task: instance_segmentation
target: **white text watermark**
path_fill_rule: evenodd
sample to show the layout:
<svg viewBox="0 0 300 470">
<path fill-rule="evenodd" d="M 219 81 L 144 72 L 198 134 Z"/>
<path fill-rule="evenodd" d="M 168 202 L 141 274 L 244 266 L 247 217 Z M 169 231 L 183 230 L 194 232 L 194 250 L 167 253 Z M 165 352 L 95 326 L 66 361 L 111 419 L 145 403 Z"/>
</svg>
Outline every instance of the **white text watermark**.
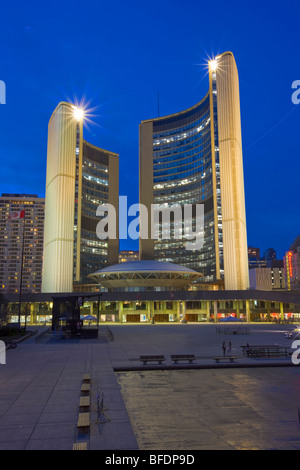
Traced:
<svg viewBox="0 0 300 470">
<path fill-rule="evenodd" d="M 142 204 L 132 204 L 128 209 L 127 200 L 127 196 L 119 196 L 119 238 L 136 240 L 139 239 L 168 240 L 186 240 L 185 246 L 186 250 L 198 250 L 203 247 L 204 239 L 204 204 L 187 204 L 183 205 L 177 204 L 170 205 L 166 204 L 151 204 L 151 213 L 149 214 L 147 207 Z M 97 217 L 102 218 L 97 225 L 96 232 L 98 238 L 102 240 L 117 238 L 117 212 L 115 208 L 112 204 L 99 205 L 96 212 Z M 134 217 L 134 219 L 128 224 L 128 217 Z"/>
<path fill-rule="evenodd" d="M 5 341 L 0 340 L 0 365 L 2 364 L 6 364 L 6 346 L 4 342 Z"/>
<path fill-rule="evenodd" d="M 0 80 L 0 104 L 6 104 L 6 86 L 4 81 Z"/>
<path fill-rule="evenodd" d="M 291 358 L 294 365 L 299 365 L 300 363 L 300 356 L 299 358 L 300 352 L 300 340 L 294 340 L 291 346 L 292 349 L 296 349 L 292 354 Z"/>
<path fill-rule="evenodd" d="M 298 105 L 300 102 L 300 80 L 294 80 L 292 84 L 292 89 L 294 89 L 297 91 L 294 91 L 291 98 L 293 103 L 293 104 Z"/>
</svg>

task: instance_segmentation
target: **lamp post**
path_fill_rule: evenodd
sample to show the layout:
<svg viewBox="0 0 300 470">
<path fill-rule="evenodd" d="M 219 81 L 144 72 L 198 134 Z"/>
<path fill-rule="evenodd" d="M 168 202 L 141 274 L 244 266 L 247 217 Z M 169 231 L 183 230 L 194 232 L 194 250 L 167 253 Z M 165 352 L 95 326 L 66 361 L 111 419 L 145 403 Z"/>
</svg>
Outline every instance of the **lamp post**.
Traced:
<svg viewBox="0 0 300 470">
<path fill-rule="evenodd" d="M 18 322 L 19 330 L 21 327 L 21 311 L 22 291 L 23 269 L 24 250 L 25 234 L 25 209 L 10 213 L 8 216 L 8 220 L 16 220 L 23 219 L 22 240 L 21 260 L 20 273 L 20 278 L 19 297 L 18 320 Z"/>
<path fill-rule="evenodd" d="M 21 261 L 20 278 L 19 297 L 18 326 L 20 330 L 21 328 L 21 311 L 22 295 L 22 291 L 23 271 L 23 265 L 24 255 L 25 235 L 25 211 L 21 211 L 23 212 L 23 221 L 22 240 L 22 248 Z"/>
</svg>

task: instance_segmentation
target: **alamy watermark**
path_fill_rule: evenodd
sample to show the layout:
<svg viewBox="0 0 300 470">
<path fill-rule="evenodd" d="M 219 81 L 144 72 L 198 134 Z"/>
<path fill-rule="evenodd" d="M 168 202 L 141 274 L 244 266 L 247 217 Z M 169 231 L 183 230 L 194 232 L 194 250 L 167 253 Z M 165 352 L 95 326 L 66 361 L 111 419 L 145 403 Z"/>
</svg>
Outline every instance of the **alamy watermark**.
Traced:
<svg viewBox="0 0 300 470">
<path fill-rule="evenodd" d="M 300 102 L 300 80 L 294 80 L 292 84 L 292 89 L 293 89 L 297 90 L 293 92 L 291 99 L 293 103 L 293 104 L 298 105 Z"/>
<path fill-rule="evenodd" d="M 4 81 L 0 80 L 0 104 L 6 104 L 6 86 Z"/>
<path fill-rule="evenodd" d="M 291 358 L 294 365 L 299 365 L 300 363 L 300 340 L 294 340 L 291 346 L 292 349 L 296 349 L 292 354 Z"/>
<path fill-rule="evenodd" d="M 168 204 L 151 204 L 150 215 L 147 208 L 144 204 L 132 204 L 128 209 L 127 202 L 127 196 L 119 196 L 119 238 L 136 240 L 140 238 L 142 239 L 167 240 L 186 240 L 185 246 L 186 250 L 198 250 L 203 247 L 204 239 L 204 204 L 173 204 L 169 206 Z M 115 207 L 111 204 L 99 205 L 95 214 L 102 219 L 97 223 L 96 231 L 97 237 L 102 240 L 117 238 L 117 213 Z M 128 226 L 128 217 L 135 217 L 132 219 Z"/>
<path fill-rule="evenodd" d="M 4 342 L 5 341 L 0 340 L 0 365 L 2 364 L 6 364 L 6 346 Z"/>
</svg>

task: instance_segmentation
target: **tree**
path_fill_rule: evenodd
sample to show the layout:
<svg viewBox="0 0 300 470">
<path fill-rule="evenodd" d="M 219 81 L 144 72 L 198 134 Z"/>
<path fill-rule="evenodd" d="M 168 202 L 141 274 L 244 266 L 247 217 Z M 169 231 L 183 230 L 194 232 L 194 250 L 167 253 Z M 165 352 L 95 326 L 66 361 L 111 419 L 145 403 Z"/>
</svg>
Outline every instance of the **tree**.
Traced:
<svg viewBox="0 0 300 470">
<path fill-rule="evenodd" d="M 3 297 L 0 293 L 0 328 L 2 328 L 6 326 L 8 322 L 9 318 L 9 314 L 8 303 L 4 301 Z"/>
</svg>

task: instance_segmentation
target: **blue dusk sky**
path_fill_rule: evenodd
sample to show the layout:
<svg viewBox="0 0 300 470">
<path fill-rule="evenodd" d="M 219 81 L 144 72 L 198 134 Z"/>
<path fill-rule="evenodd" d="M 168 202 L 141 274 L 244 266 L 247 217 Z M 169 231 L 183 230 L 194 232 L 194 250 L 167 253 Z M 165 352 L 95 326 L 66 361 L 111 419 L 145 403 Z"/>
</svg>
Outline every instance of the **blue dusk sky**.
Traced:
<svg viewBox="0 0 300 470">
<path fill-rule="evenodd" d="M 92 121 L 84 131 L 84 138 L 95 145 L 120 154 L 120 195 L 128 196 L 128 204 L 138 203 L 138 180 L 139 122 L 158 116 L 158 92 L 160 116 L 181 111 L 199 102 L 208 90 L 207 62 L 209 58 L 228 50 L 233 52 L 239 70 L 248 244 L 264 250 L 272 246 L 280 259 L 299 233 L 300 106 L 292 103 L 292 82 L 300 79 L 299 34 L 300 0 L 250 1 L 154 0 L 150 2 L 127 0 L 70 2 L 53 0 L 52 2 L 1 2 L 0 54 L 0 79 L 6 83 L 6 105 L 0 105 L 0 147 L 1 169 L 0 193 L 32 193 L 44 197 L 45 189 L 48 121 L 59 101 L 85 101 L 93 111 Z M 138 243 L 129 240 L 120 242 L 120 249 L 138 249 Z"/>
</svg>

